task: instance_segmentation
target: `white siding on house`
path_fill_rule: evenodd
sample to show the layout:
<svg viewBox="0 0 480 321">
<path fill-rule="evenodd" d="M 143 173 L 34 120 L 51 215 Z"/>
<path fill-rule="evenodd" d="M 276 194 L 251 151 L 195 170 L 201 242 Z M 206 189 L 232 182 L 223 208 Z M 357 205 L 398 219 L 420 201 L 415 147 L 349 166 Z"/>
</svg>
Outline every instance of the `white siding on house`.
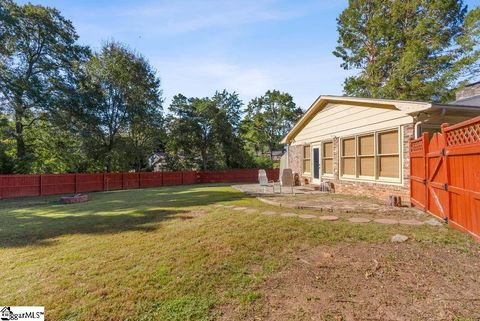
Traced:
<svg viewBox="0 0 480 321">
<path fill-rule="evenodd" d="M 372 107 L 354 106 L 342 104 L 334 104 L 330 103 L 313 117 L 313 119 L 295 136 L 293 145 L 317 142 L 323 140 L 330 140 L 333 136 L 337 137 L 341 137 L 373 131 L 378 130 L 391 128 L 402 125 L 413 123 L 413 118 L 404 112 L 397 110 L 382 108 Z"/>
</svg>

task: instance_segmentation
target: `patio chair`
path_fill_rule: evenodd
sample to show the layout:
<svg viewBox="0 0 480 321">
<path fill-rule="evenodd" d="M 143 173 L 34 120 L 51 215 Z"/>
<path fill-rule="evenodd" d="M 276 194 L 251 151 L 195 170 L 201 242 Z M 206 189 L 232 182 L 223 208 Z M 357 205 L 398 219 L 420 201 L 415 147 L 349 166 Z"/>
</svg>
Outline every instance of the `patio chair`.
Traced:
<svg viewBox="0 0 480 321">
<path fill-rule="evenodd" d="M 264 193 L 266 193 L 266 187 L 268 187 L 272 186 L 273 188 L 273 193 L 275 190 L 274 182 L 273 181 L 269 181 L 265 170 L 264 169 L 260 169 L 258 173 L 258 178 L 260 186 L 263 186 Z M 273 183 L 271 186 L 270 183 Z"/>
<path fill-rule="evenodd" d="M 294 178 L 292 170 L 293 169 L 287 168 L 281 172 L 280 183 L 280 193 L 282 193 L 282 186 L 285 187 L 290 187 L 291 189 L 291 193 L 294 194 L 294 188 L 293 190 L 294 184 Z"/>
</svg>

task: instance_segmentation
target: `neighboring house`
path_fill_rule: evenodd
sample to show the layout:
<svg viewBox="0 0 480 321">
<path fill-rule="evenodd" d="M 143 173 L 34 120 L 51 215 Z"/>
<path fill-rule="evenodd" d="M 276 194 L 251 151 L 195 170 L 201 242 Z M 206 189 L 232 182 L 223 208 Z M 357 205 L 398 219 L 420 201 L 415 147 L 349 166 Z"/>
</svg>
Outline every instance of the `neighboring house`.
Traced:
<svg viewBox="0 0 480 321">
<path fill-rule="evenodd" d="M 270 152 L 264 152 L 261 156 L 265 158 L 269 158 L 271 157 L 273 161 L 280 161 L 281 158 L 285 152 L 282 150 L 276 150 L 272 151 L 271 155 L 270 156 Z"/>
<path fill-rule="evenodd" d="M 166 154 L 163 152 L 156 152 L 149 156 L 148 161 L 150 166 L 154 172 L 158 172 L 163 170 L 162 169 L 166 166 Z"/>
<path fill-rule="evenodd" d="M 409 151 L 409 139 L 417 137 L 424 131 L 432 132 L 439 131 L 442 123 L 454 124 L 480 115 L 480 82 L 469 86 L 458 93 L 456 102 L 448 104 L 440 104 L 421 102 L 329 96 L 320 96 L 306 112 L 281 142 L 288 145 L 287 166 L 300 175 L 302 184 L 318 184 L 322 181 L 333 181 L 336 192 L 366 195 L 385 199 L 387 195 L 399 195 L 405 200 L 409 199 L 409 178 L 410 174 Z"/>
</svg>

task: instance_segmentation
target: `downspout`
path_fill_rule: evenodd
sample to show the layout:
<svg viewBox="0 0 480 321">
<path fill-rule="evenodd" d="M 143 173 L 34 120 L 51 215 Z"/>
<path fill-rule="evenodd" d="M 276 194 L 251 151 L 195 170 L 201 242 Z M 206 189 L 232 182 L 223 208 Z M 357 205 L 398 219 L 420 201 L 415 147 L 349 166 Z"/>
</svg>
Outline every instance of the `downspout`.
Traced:
<svg viewBox="0 0 480 321">
<path fill-rule="evenodd" d="M 420 132 L 422 123 L 422 121 L 417 121 L 414 126 L 414 133 L 415 139 L 419 138 L 420 137 L 422 133 Z"/>
<path fill-rule="evenodd" d="M 441 112 L 441 117 L 443 118 L 445 116 L 446 112 L 446 108 L 443 108 Z"/>
</svg>

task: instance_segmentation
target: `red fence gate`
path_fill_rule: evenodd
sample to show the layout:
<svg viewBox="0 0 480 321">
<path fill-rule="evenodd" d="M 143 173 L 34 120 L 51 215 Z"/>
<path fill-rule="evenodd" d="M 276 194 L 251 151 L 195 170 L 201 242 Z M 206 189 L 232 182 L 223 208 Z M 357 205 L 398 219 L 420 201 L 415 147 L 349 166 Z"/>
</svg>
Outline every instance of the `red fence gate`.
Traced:
<svg viewBox="0 0 480 321">
<path fill-rule="evenodd" d="M 184 185 L 204 183 L 227 183 L 242 182 L 249 183 L 258 182 L 258 169 L 232 169 L 228 170 L 197 172 L 193 171 L 175 172 L 154 172 L 132 173 L 94 173 L 60 174 L 18 175 L 0 175 L 0 199 L 30 196 L 68 194 L 101 191 L 155 187 L 177 185 Z M 269 179 L 277 181 L 279 177 L 279 169 L 266 169 Z"/>
<path fill-rule="evenodd" d="M 421 138 L 410 141 L 411 176 L 410 174 L 411 201 L 413 205 L 449 222 L 452 226 L 469 233 L 480 241 L 480 116 L 469 121 L 463 122 L 453 126 L 442 125 L 441 133 L 436 133 L 429 142 L 428 134 L 424 133 Z"/>
</svg>

